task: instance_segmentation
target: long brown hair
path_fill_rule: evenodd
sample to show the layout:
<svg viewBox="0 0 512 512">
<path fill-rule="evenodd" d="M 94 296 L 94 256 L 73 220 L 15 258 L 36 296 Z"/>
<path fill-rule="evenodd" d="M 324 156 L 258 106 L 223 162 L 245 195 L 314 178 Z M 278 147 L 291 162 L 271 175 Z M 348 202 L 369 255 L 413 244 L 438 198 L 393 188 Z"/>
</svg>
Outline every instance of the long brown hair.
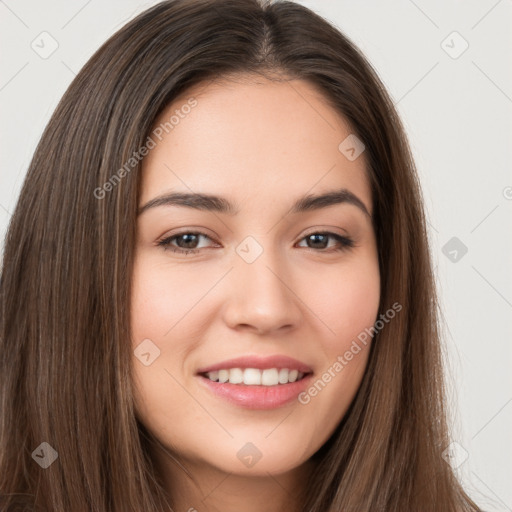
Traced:
<svg viewBox="0 0 512 512">
<path fill-rule="evenodd" d="M 381 279 L 380 312 L 388 311 L 396 301 L 404 310 L 375 336 L 363 382 L 347 414 L 326 444 L 313 456 L 318 468 L 311 477 L 303 512 L 421 511 L 478 511 L 441 455 L 449 443 L 445 413 L 437 302 L 419 181 L 400 119 L 378 76 L 362 54 L 339 30 L 305 7 L 288 1 L 266 3 L 256 0 L 170 0 L 148 9 L 118 31 L 93 55 L 69 87 L 46 128 L 32 160 L 6 236 L 0 287 L 1 322 L 0 339 L 0 492 L 9 511 L 24 503 L 49 511 L 143 512 L 166 510 L 168 497 L 147 449 L 152 438 L 137 419 L 134 411 L 129 307 L 141 161 L 132 162 L 110 187 L 104 185 L 144 146 L 156 117 L 172 100 L 192 85 L 234 75 L 259 74 L 274 79 L 303 79 L 315 84 L 363 142 L 371 186 Z M 58 453 L 57 460 L 44 469 L 34 461 L 33 450 L 50 451 L 44 441 Z"/>
</svg>

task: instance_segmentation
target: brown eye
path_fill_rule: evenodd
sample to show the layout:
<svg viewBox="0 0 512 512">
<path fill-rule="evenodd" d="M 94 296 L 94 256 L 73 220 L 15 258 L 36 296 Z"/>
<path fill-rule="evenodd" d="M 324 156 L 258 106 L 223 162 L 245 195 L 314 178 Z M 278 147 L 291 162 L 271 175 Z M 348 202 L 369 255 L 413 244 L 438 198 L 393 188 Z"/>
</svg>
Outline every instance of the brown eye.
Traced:
<svg viewBox="0 0 512 512">
<path fill-rule="evenodd" d="M 183 232 L 185 233 L 176 234 L 166 238 L 158 242 L 158 246 L 164 247 L 164 250 L 170 249 L 174 252 L 189 254 L 187 253 L 196 253 L 200 251 L 197 246 L 201 237 L 209 239 L 211 238 L 206 235 L 198 232 Z M 174 241 L 177 245 L 172 245 Z"/>
<path fill-rule="evenodd" d="M 354 241 L 350 238 L 329 232 L 315 232 L 307 235 L 301 240 L 306 240 L 308 249 L 318 250 L 316 252 L 335 252 L 345 250 L 354 246 Z M 211 240 L 206 234 L 198 232 L 183 232 L 165 238 L 159 241 L 157 245 L 173 252 L 183 254 L 194 254 L 200 252 L 201 248 L 197 248 L 201 237 Z M 329 247 L 329 240 L 334 239 L 338 244 L 333 247 Z"/>
<path fill-rule="evenodd" d="M 302 239 L 306 240 L 308 244 L 308 248 L 313 249 L 319 249 L 319 251 L 332 252 L 330 250 L 326 251 L 324 250 L 328 248 L 329 239 L 335 239 L 338 243 L 338 248 L 331 249 L 335 251 L 339 251 L 344 250 L 348 248 L 354 247 L 354 243 L 352 239 L 347 237 L 342 236 L 335 233 L 327 232 L 314 232 L 316 233 L 311 233 Z"/>
</svg>

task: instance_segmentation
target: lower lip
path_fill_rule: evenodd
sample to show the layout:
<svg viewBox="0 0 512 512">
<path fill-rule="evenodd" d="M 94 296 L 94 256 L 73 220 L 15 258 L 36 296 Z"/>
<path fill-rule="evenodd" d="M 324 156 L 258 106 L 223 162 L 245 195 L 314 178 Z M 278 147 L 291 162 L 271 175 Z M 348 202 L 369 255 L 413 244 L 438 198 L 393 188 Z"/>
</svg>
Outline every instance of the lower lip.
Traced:
<svg viewBox="0 0 512 512">
<path fill-rule="evenodd" d="M 312 377 L 312 374 L 308 374 L 300 380 L 292 383 L 284 384 L 279 384 L 274 386 L 252 385 L 235 384 L 215 382 L 201 375 L 198 376 L 201 382 L 209 388 L 216 395 L 238 406 L 249 409 L 274 409 L 285 405 L 295 400 L 300 393 L 307 387 Z"/>
</svg>

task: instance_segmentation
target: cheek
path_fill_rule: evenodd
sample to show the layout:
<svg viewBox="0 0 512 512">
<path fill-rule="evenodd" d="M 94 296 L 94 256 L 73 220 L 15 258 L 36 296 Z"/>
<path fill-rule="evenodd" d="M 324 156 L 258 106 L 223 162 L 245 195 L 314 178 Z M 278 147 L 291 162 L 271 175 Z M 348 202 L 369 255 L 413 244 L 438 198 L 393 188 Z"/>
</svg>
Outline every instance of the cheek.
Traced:
<svg viewBox="0 0 512 512">
<path fill-rule="evenodd" d="M 197 298 L 200 286 L 196 280 L 187 279 L 182 272 L 174 272 L 165 265 L 152 263 L 151 258 L 140 258 L 135 261 L 133 276 L 131 308 L 132 344 L 132 353 L 150 353 L 150 364 L 146 365 L 135 355 L 133 359 L 132 374 L 134 381 L 134 403 L 136 414 L 148 430 L 160 440 L 172 441 L 178 444 L 186 442 L 188 434 L 186 430 L 173 427 L 176 423 L 176 418 L 183 417 L 183 411 L 188 411 L 186 415 L 188 424 L 195 425 L 194 414 L 198 412 L 190 405 L 190 395 L 177 383 L 182 381 L 180 370 L 181 362 L 190 348 L 194 333 L 190 331 L 184 332 L 183 327 L 187 322 L 187 316 Z M 142 351 L 138 347 L 143 346 L 147 347 Z"/>
<path fill-rule="evenodd" d="M 153 264 L 150 257 L 142 257 L 135 262 L 133 277 L 132 300 L 132 328 L 134 343 L 141 339 L 152 336 L 161 340 L 168 340 L 176 337 L 176 332 L 183 332 L 183 325 L 187 323 L 189 313 L 193 312 L 198 302 L 215 282 L 218 276 L 205 273 L 204 277 L 200 271 L 183 271 L 176 267 L 163 263 Z M 187 333 L 192 339 L 194 333 Z"/>
<path fill-rule="evenodd" d="M 325 335 L 322 342 L 324 351 L 331 361 L 337 355 L 347 350 L 353 340 L 367 329 L 373 325 L 377 317 L 380 299 L 380 278 L 378 265 L 373 257 L 352 262 L 335 270 L 327 269 L 325 274 L 318 279 L 319 286 L 309 288 L 309 301 L 312 309 L 325 326 Z"/>
<path fill-rule="evenodd" d="M 184 272 L 166 261 L 154 263 L 152 255 L 143 254 L 136 257 L 133 274 L 131 308 L 132 351 L 136 353 L 150 353 L 151 363 L 145 366 L 137 357 L 133 357 L 133 370 L 136 410 L 148 428 L 157 428 L 158 435 L 164 437 L 169 436 L 168 428 L 186 409 L 188 417 L 197 412 L 190 405 L 190 395 L 182 386 L 184 382 L 183 375 L 186 371 L 184 364 L 187 360 L 187 355 L 201 343 L 202 318 L 201 299 L 225 271 L 220 268 L 215 276 L 209 269 Z M 140 345 L 146 347 L 143 351 L 138 349 Z M 158 355 L 153 361 L 153 352 Z M 174 432 L 174 437 L 180 433 Z"/>
<path fill-rule="evenodd" d="M 320 338 L 319 347 L 323 353 L 324 364 L 311 384 L 299 398 L 306 414 L 324 420 L 310 438 L 318 441 L 319 435 L 325 440 L 342 418 L 353 400 L 361 382 L 367 363 L 372 338 L 370 328 L 374 325 L 377 318 L 380 299 L 380 276 L 377 257 L 371 255 L 366 258 L 361 258 L 335 269 L 326 269 L 325 275 L 318 276 L 318 283 L 323 282 L 327 285 L 310 288 L 309 299 L 316 316 L 322 320 L 324 335 Z"/>
<path fill-rule="evenodd" d="M 377 316 L 380 296 L 380 282 L 378 270 L 370 265 L 358 270 L 354 268 L 339 277 L 339 282 L 332 281 L 328 289 L 323 291 L 317 302 L 319 315 L 328 327 L 321 343 L 324 356 L 324 364 L 306 390 L 298 396 L 298 400 L 301 405 L 304 430 L 307 432 L 305 453 L 313 452 L 328 439 L 344 416 L 353 401 L 362 380 L 367 364 L 371 341 L 368 329 L 374 325 Z M 331 300 L 322 302 L 320 298 L 329 296 Z"/>
</svg>

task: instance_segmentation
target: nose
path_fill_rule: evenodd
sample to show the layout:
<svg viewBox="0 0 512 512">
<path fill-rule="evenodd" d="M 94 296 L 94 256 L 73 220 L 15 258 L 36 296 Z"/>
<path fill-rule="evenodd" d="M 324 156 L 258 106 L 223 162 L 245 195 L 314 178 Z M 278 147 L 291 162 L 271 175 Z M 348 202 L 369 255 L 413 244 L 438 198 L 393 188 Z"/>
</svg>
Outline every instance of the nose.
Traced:
<svg viewBox="0 0 512 512">
<path fill-rule="evenodd" d="M 237 256 L 234 264 L 235 268 L 230 274 L 229 284 L 226 290 L 226 299 L 224 309 L 224 320 L 229 327 L 236 330 L 244 329 L 253 331 L 259 334 L 266 334 L 281 331 L 288 331 L 298 326 L 302 317 L 301 306 L 303 302 L 299 296 L 298 283 L 293 281 L 292 274 L 283 262 L 279 263 L 270 250 L 265 250 L 254 262 L 248 263 Z"/>
</svg>

